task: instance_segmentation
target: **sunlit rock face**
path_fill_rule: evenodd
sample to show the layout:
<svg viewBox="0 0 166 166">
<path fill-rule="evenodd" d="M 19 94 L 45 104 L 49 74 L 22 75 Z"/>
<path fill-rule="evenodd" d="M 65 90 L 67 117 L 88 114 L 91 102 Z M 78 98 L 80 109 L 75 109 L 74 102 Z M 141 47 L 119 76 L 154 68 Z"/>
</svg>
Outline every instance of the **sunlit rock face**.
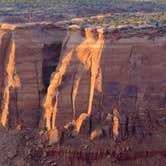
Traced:
<svg viewBox="0 0 166 166">
<path fill-rule="evenodd" d="M 18 125 L 20 125 L 23 127 L 37 127 L 39 122 L 42 105 L 43 98 L 46 90 L 49 83 L 47 83 L 51 74 L 55 69 L 58 63 L 59 59 L 60 50 L 59 46 L 62 42 L 65 36 L 65 32 L 57 31 L 57 35 L 55 29 L 50 28 L 46 29 L 39 27 L 36 27 L 28 29 L 26 28 L 11 30 L 5 29 L 1 30 L 1 52 L 0 56 L 1 60 L 1 71 L 0 69 L 1 77 L 0 89 L 1 95 L 1 122 L 3 126 L 8 126 L 14 128 Z"/>
<path fill-rule="evenodd" d="M 165 97 L 166 87 L 166 75 L 165 77 L 166 59 L 165 55 L 166 47 L 166 33 L 152 29 L 150 33 L 146 33 L 142 30 L 134 33 L 127 31 L 107 32 L 102 29 L 93 29 L 89 28 L 82 30 L 61 30 L 53 26 L 35 26 L 29 27 L 27 26 L 23 28 L 18 28 L 7 30 L 1 29 L 0 34 L 0 46 L 1 50 L 0 59 L 0 77 L 1 124 L 4 126 L 15 127 L 19 125 L 30 128 L 39 126 L 48 130 L 57 128 L 59 129 L 71 122 L 76 126 L 76 130 L 78 134 L 83 124 L 88 127 L 89 133 L 98 128 L 107 134 L 106 128 L 108 129 L 111 136 L 114 140 L 118 141 L 131 135 L 136 134 L 141 138 L 151 133 L 151 128 L 158 127 L 158 124 L 163 125 L 166 123 L 164 118 L 166 105 Z M 90 124 L 86 125 L 84 120 Z"/>
<path fill-rule="evenodd" d="M 115 140 L 120 140 L 130 135 L 137 134 L 139 138 L 143 138 L 146 135 L 151 134 L 152 124 L 156 125 L 155 120 L 160 121 L 161 116 L 164 115 L 165 103 L 165 90 L 166 86 L 164 82 L 165 78 L 164 72 L 165 56 L 165 44 L 166 38 L 158 34 L 148 35 L 136 35 L 126 36 L 122 34 L 105 34 L 99 30 L 86 29 L 83 35 L 80 31 L 68 33 L 63 45 L 59 64 L 52 76 L 51 80 L 44 103 L 44 117 L 46 120 L 45 128 L 49 129 L 57 127 L 60 128 L 74 120 L 79 121 L 81 113 L 87 113 L 91 118 L 90 131 L 98 127 L 103 127 L 102 124 L 105 121 L 107 114 L 112 113 L 112 121 L 110 121 L 112 128 L 112 134 Z"/>
<path fill-rule="evenodd" d="M 4 64 L 4 58 L 6 55 L 7 47 L 9 44 L 10 38 L 10 34 L 9 34 L 6 32 L 2 30 L 0 32 L 0 77 L 1 75 L 0 84 L 0 95 L 1 93 L 0 98 L 0 103 L 2 103 L 2 97 L 3 89 L 2 89 L 4 77 L 3 74 L 4 76 L 3 72 L 4 74 L 4 66 L 3 68 Z"/>
<path fill-rule="evenodd" d="M 92 29 L 85 29 L 85 35 L 81 39 L 80 32 L 74 33 L 69 34 L 64 42 L 65 43 L 63 46 L 62 51 L 64 51 L 61 57 L 59 64 L 56 69 L 55 73 L 53 73 L 44 103 L 45 112 L 44 115 L 44 119 L 46 122 L 46 127 L 48 130 L 52 128 L 57 127 L 55 121 L 59 119 L 63 119 L 62 117 L 57 118 L 58 113 L 61 116 L 63 115 L 58 108 L 60 95 L 64 94 L 61 98 L 61 105 L 65 105 L 63 103 L 64 101 L 66 106 L 65 110 L 65 114 L 70 114 L 64 121 L 60 120 L 64 126 L 67 121 L 76 120 L 76 114 L 80 115 L 79 109 L 77 112 L 78 106 L 76 102 L 80 84 L 84 78 L 83 76 L 85 72 L 89 72 L 90 76 L 89 80 L 87 78 L 87 83 L 89 82 L 89 89 L 87 87 L 88 93 L 82 96 L 83 97 L 87 96 L 88 99 L 87 104 L 87 108 L 84 110 L 90 117 L 92 113 L 93 98 L 94 96 L 95 83 L 100 71 L 100 61 L 104 44 L 103 30 L 97 30 L 95 35 Z M 69 75 L 66 80 L 68 83 L 64 85 L 64 78 Z M 66 86 L 67 94 L 63 92 Z M 71 110 L 73 112 L 67 112 Z M 78 40 L 80 38 L 82 41 Z M 61 91 L 58 89 L 61 88 Z M 52 121 L 52 124 L 49 122 Z"/>
</svg>

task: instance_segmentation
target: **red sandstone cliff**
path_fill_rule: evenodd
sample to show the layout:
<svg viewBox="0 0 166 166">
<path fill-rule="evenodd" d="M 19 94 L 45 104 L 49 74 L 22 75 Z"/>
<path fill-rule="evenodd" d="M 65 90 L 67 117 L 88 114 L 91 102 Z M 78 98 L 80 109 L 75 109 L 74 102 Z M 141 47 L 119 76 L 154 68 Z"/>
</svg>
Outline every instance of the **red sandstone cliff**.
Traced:
<svg viewBox="0 0 166 166">
<path fill-rule="evenodd" d="M 114 150 L 117 145 L 111 143 L 130 140 L 132 145 L 133 140 L 136 139 L 146 142 L 146 137 L 151 139 L 149 144 L 153 147 L 151 150 L 159 150 L 161 145 L 165 154 L 165 125 L 166 121 L 165 117 L 166 101 L 166 58 L 165 54 L 166 48 L 166 38 L 165 27 L 156 28 L 114 30 L 110 31 L 100 29 L 68 30 L 58 28 L 54 25 L 45 25 L 41 24 L 37 25 L 28 25 L 19 27 L 1 26 L 0 33 L 0 96 L 1 112 L 0 117 L 2 126 L 11 128 L 15 128 L 19 126 L 23 129 L 30 128 L 40 128 L 57 132 L 50 135 L 51 144 L 60 140 L 64 143 L 71 138 L 84 137 L 88 140 L 97 141 L 96 147 L 101 145 L 97 140 L 106 139 L 109 148 L 109 141 Z M 106 156 L 113 156 L 112 152 L 109 152 Z M 121 158 L 130 158 L 123 154 Z M 56 152 L 47 152 L 50 153 L 58 153 Z"/>
</svg>

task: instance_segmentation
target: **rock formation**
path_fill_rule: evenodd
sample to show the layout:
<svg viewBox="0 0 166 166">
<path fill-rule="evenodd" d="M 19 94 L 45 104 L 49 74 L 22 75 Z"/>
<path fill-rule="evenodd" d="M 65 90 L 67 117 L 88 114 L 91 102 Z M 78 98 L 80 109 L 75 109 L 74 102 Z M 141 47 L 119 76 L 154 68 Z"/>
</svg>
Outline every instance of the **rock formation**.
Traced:
<svg viewBox="0 0 166 166">
<path fill-rule="evenodd" d="M 94 35 L 91 29 L 85 29 L 85 40 L 77 46 L 74 42 L 74 44 L 73 49 L 69 47 L 69 51 L 67 48 L 67 53 L 65 52 L 60 62 L 56 69 L 56 71 L 53 75 L 50 82 L 44 104 L 45 111 L 44 116 L 44 120 L 46 120 L 46 127 L 48 130 L 53 129 L 55 128 L 55 124 L 56 116 L 58 110 L 57 105 L 58 107 L 58 98 L 59 94 L 58 87 L 60 87 L 62 83 L 62 80 L 65 74 L 66 74 L 67 68 L 75 53 L 75 58 L 79 58 L 77 59 L 81 61 L 79 62 L 76 71 L 71 94 L 72 96 L 72 103 L 73 117 L 75 120 L 76 112 L 76 100 L 79 86 L 82 76 L 82 75 L 85 71 L 86 70 L 90 70 L 91 74 L 90 85 L 90 90 L 88 106 L 87 111 L 88 115 L 90 116 L 92 111 L 92 107 L 96 78 L 98 74 L 100 65 L 100 61 L 104 43 L 103 32 L 99 30 L 98 38 L 96 41 Z M 67 45 L 73 44 L 71 33 L 70 36 L 66 38 L 68 39 Z M 50 124 L 51 122 L 52 120 L 52 125 Z M 66 43 L 66 39 L 64 42 Z"/>
<path fill-rule="evenodd" d="M 166 96 L 166 78 L 165 74 L 166 62 L 165 52 L 166 50 L 166 36 L 165 27 L 151 27 L 136 29 L 130 29 L 112 30 L 96 28 L 74 29 L 59 28 L 56 24 L 40 24 L 1 25 L 0 32 L 0 103 L 1 107 L 0 118 L 0 122 L 2 126 L 10 128 L 30 129 L 39 128 L 48 130 L 53 143 L 60 142 L 64 136 L 64 140 L 76 138 L 80 136 L 92 141 L 96 141 L 104 139 L 114 142 L 124 141 L 135 137 L 142 141 L 147 137 L 158 139 L 155 135 L 159 130 L 164 139 L 165 122 Z M 72 133 L 66 134 L 68 132 Z"/>
<path fill-rule="evenodd" d="M 1 57 L 2 61 L 1 72 L 4 77 L 1 81 L 1 100 L 2 114 L 1 119 L 2 124 L 7 123 L 5 116 L 9 110 L 8 119 L 10 119 L 9 126 L 13 127 L 20 124 L 27 127 L 37 127 L 38 125 L 40 109 L 42 108 L 42 101 L 47 87 L 43 84 L 45 76 L 49 78 L 51 70 L 47 72 L 49 73 L 44 73 L 45 67 L 49 66 L 52 70 L 51 66 L 56 67 L 58 59 L 59 53 L 57 49 L 57 53 L 53 54 L 54 49 L 48 52 L 46 45 L 54 48 L 60 44 L 65 36 L 65 32 L 59 33 L 57 35 L 53 35 L 53 30 L 44 29 L 40 28 L 39 32 L 36 28 L 32 28 L 25 30 L 24 28 L 16 29 L 12 29 L 13 27 L 10 28 L 13 30 L 4 29 L 2 30 L 4 35 L 2 37 L 2 52 Z M 18 118 L 16 124 L 13 125 L 13 118 Z M 6 122 L 2 122 L 2 118 Z M 52 33 L 49 36 L 48 33 Z M 63 35 L 59 37 L 58 35 Z"/>
</svg>

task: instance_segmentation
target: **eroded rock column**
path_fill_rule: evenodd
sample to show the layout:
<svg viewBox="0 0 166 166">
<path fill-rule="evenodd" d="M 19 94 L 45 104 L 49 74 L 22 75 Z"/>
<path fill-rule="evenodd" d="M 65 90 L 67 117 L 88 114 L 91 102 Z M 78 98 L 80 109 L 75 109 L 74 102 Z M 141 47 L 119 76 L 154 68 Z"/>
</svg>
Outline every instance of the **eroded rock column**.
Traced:
<svg viewBox="0 0 166 166">
<path fill-rule="evenodd" d="M 6 71 L 7 74 L 5 82 L 5 86 L 3 96 L 2 110 L 1 123 L 4 127 L 6 127 L 8 122 L 9 109 L 10 95 L 10 89 L 13 88 L 11 89 L 19 88 L 21 86 L 19 77 L 18 76 L 15 69 L 15 44 L 14 40 L 11 40 L 10 46 L 10 50 L 8 58 L 7 66 Z"/>
<path fill-rule="evenodd" d="M 44 103 L 44 107 L 45 111 L 44 112 L 43 127 L 44 127 L 48 130 L 56 128 L 55 124 L 56 118 L 58 101 L 58 97 L 60 92 L 58 88 L 59 87 L 61 86 L 62 82 L 62 78 L 65 74 L 68 69 L 68 65 L 72 60 L 74 55 L 75 56 L 76 56 L 80 62 L 78 65 L 76 73 L 74 78 L 72 92 L 71 96 L 72 104 L 71 109 L 72 107 L 73 113 L 73 119 L 76 123 L 76 104 L 76 100 L 78 92 L 79 85 L 82 77 L 82 75 L 86 70 L 90 70 L 91 74 L 91 78 L 89 83 L 90 85 L 89 102 L 87 110 L 87 116 L 91 116 L 94 92 L 97 76 L 101 74 L 100 63 L 100 61 L 104 44 L 103 30 L 98 28 L 97 33 L 93 30 L 89 28 L 86 29 L 85 30 L 85 40 L 79 44 L 74 47 L 71 48 L 68 52 L 63 55 L 62 56 L 57 68 L 55 72 L 52 74 L 50 84 L 48 88 Z M 65 39 L 64 43 L 66 43 L 66 45 L 71 44 L 71 43 L 70 39 Z M 69 36 L 69 38 L 74 38 L 73 36 Z M 96 41 L 96 36 L 94 35 L 97 35 L 97 39 Z"/>
</svg>

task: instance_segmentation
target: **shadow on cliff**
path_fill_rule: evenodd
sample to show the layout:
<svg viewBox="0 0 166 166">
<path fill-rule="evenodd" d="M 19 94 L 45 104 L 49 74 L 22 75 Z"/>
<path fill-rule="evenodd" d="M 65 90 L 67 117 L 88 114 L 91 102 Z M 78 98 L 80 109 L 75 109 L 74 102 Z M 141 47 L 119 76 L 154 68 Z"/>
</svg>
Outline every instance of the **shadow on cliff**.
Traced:
<svg viewBox="0 0 166 166">
<path fill-rule="evenodd" d="M 85 31 L 85 38 L 87 38 L 80 43 L 72 43 L 75 42 L 74 36 L 70 37 L 70 35 L 68 35 L 64 41 L 62 48 L 63 52 L 61 57 L 60 62 L 57 67 L 55 72 L 51 74 L 51 79 L 50 84 L 48 87 L 44 102 L 44 112 L 43 119 L 41 122 L 42 127 L 46 128 L 48 130 L 57 128 L 56 127 L 56 116 L 58 109 L 57 105 L 58 107 L 59 92 L 60 94 L 59 88 L 63 83 L 63 76 L 66 74 L 68 66 L 72 60 L 74 55 L 75 55 L 80 62 L 78 65 L 77 70 L 74 77 L 74 81 L 72 89 L 71 100 L 72 100 L 73 120 L 79 125 L 75 125 L 78 127 L 77 130 L 79 132 L 80 127 L 82 123 L 81 119 L 76 120 L 76 99 L 78 91 L 78 89 L 82 75 L 86 70 L 90 70 L 91 75 L 90 84 L 89 102 L 88 103 L 87 113 L 85 113 L 85 117 L 83 119 L 87 117 L 91 116 L 93 99 L 95 86 L 97 76 L 102 74 L 98 72 L 101 72 L 100 65 L 100 61 L 104 44 L 104 40 L 103 31 L 102 29 L 98 29 L 95 33 L 92 29 L 88 28 Z M 97 85 L 99 91 L 102 91 L 102 80 L 99 80 L 101 81 L 97 81 L 101 84 L 100 89 Z M 97 77 L 101 79 L 103 77 Z"/>
</svg>

